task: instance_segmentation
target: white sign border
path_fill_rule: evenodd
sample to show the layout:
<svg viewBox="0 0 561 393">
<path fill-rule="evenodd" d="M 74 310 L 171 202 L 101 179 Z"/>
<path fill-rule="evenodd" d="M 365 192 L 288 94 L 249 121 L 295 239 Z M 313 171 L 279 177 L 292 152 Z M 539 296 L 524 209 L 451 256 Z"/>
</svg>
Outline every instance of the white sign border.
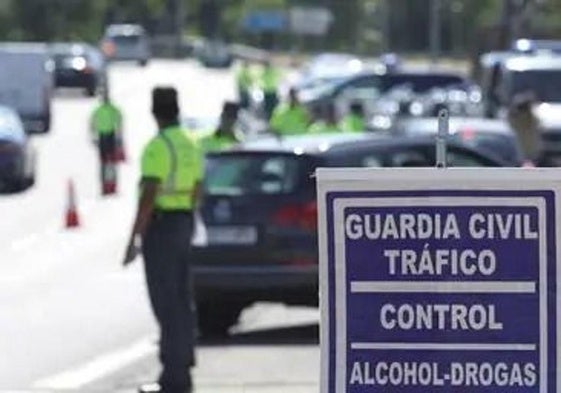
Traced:
<svg viewBox="0 0 561 393">
<path fill-rule="evenodd" d="M 528 197 L 521 198 L 505 197 L 487 197 L 483 200 L 477 197 L 405 197 L 389 198 L 385 197 L 375 198 L 337 198 L 333 205 L 334 223 L 344 223 L 344 210 L 349 207 L 389 207 L 393 206 L 406 207 L 421 207 L 444 206 L 448 207 L 507 206 L 521 206 L 538 208 L 539 220 L 539 265 L 540 343 L 540 393 L 547 393 L 547 331 L 547 254 L 546 210 L 545 203 L 542 198 Z M 346 311 L 347 303 L 345 240 L 344 225 L 334 225 L 335 235 L 334 239 L 335 247 L 334 251 L 336 271 L 335 283 L 336 289 L 335 297 L 336 311 L 336 374 L 335 379 L 336 393 L 346 392 L 347 381 L 346 370 L 346 352 L 349 344 L 347 340 Z"/>
</svg>

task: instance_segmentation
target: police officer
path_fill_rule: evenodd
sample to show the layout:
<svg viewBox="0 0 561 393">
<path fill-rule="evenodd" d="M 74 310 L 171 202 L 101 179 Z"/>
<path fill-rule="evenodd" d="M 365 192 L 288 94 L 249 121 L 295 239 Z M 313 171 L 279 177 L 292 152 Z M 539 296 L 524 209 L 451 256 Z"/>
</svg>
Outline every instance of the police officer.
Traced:
<svg viewBox="0 0 561 393">
<path fill-rule="evenodd" d="M 249 107 L 249 98 L 250 90 L 252 86 L 253 82 L 253 76 L 252 71 L 248 62 L 244 60 L 241 64 L 237 71 L 236 76 L 236 83 L 238 92 L 238 96 L 240 103 L 240 107 L 246 109 Z"/>
<path fill-rule="evenodd" d="M 260 82 L 263 93 L 263 102 L 265 119 L 269 120 L 278 104 L 278 88 L 280 76 L 278 71 L 272 64 L 270 60 L 266 60 L 261 73 Z"/>
<path fill-rule="evenodd" d="M 102 194 L 105 195 L 116 192 L 116 185 L 117 175 L 115 165 L 116 161 L 117 141 L 121 134 L 122 122 L 122 115 L 119 109 L 111 102 L 108 90 L 104 88 L 102 102 L 96 108 L 93 113 L 91 119 L 91 127 L 97 139 L 100 159 L 100 171 Z"/>
<path fill-rule="evenodd" d="M 340 122 L 340 129 L 344 132 L 364 132 L 366 127 L 365 123 L 364 114 L 364 109 L 362 103 L 358 102 L 351 103 L 350 111 L 347 115 L 342 118 Z"/>
<path fill-rule="evenodd" d="M 341 128 L 337 121 L 337 117 L 334 105 L 330 103 L 325 105 L 323 118 L 316 121 L 310 125 L 309 129 L 309 133 L 317 134 L 336 133 L 341 132 Z"/>
<path fill-rule="evenodd" d="M 163 368 L 157 385 L 147 385 L 140 388 L 140 392 L 186 393 L 192 391 L 190 369 L 194 364 L 194 318 L 190 271 L 187 259 L 193 230 L 193 211 L 197 206 L 203 174 L 203 158 L 196 140 L 179 126 L 179 110 L 175 88 L 154 88 L 152 110 L 160 131 L 149 142 L 142 155 L 140 200 L 124 262 L 125 266 L 136 258 L 139 237 L 144 261 L 148 290 L 153 310 L 160 328 L 160 358 Z"/>
<path fill-rule="evenodd" d="M 217 151 L 223 150 L 231 147 L 241 142 L 242 138 L 235 128 L 238 116 L 239 106 L 237 103 L 231 102 L 225 102 L 223 107 L 218 128 L 209 133 L 203 135 L 200 139 L 200 146 L 204 152 Z"/>
<path fill-rule="evenodd" d="M 273 113 L 269 125 L 272 132 L 278 135 L 285 135 L 304 134 L 308 132 L 308 128 L 311 122 L 310 116 L 307 110 L 300 103 L 298 99 L 296 90 L 292 89 L 289 92 L 289 101 L 278 106 Z"/>
</svg>

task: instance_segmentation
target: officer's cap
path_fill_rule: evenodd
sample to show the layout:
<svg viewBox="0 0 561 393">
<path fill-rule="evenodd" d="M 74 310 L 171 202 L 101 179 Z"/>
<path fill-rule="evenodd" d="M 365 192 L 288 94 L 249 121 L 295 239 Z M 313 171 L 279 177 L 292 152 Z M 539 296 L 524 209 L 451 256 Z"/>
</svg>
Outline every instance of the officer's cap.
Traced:
<svg viewBox="0 0 561 393">
<path fill-rule="evenodd" d="M 177 90 L 172 87 L 157 87 L 153 89 L 152 96 L 152 111 L 155 116 L 159 118 L 170 119 L 176 118 L 179 114 L 179 110 L 177 94 Z"/>
</svg>

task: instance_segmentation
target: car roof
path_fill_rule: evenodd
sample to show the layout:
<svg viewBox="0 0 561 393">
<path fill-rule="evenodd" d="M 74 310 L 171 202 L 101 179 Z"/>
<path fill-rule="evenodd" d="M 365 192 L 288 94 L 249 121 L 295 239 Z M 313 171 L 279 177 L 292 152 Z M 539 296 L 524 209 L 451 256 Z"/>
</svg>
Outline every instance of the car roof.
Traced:
<svg viewBox="0 0 561 393">
<path fill-rule="evenodd" d="M 225 153 L 265 153 L 288 154 L 317 156 L 331 152 L 339 152 L 358 147 L 371 146 L 384 147 L 389 148 L 397 146 L 429 145 L 434 143 L 434 136 L 429 134 L 419 135 L 401 135 L 389 132 L 377 132 L 375 133 L 334 133 L 310 135 L 300 135 L 281 137 L 272 136 L 262 137 L 249 141 L 240 144 Z M 475 150 L 456 141 L 450 141 L 448 145 L 461 146 L 470 152 Z M 481 155 L 480 151 L 476 153 Z"/>
<path fill-rule="evenodd" d="M 499 119 L 478 118 L 464 117 L 451 117 L 449 120 L 449 129 L 450 133 L 455 133 L 464 130 L 468 130 L 476 132 L 480 132 L 493 133 L 507 135 L 514 135 L 513 131 L 506 121 Z M 400 129 L 407 132 L 430 133 L 437 133 L 438 127 L 438 118 L 414 118 L 401 120 L 399 124 Z"/>
<path fill-rule="evenodd" d="M 358 141 L 372 138 L 372 134 L 346 133 L 331 133 L 327 134 L 303 135 L 294 135 L 281 137 L 273 136 L 264 136 L 244 142 L 235 148 L 236 151 L 268 152 L 306 154 L 314 154 L 323 152 L 329 149 L 333 146 L 352 141 Z"/>
<path fill-rule="evenodd" d="M 544 70 L 561 70 L 561 56 L 549 55 L 530 55 L 528 56 L 518 56 L 509 58 L 505 60 L 504 65 L 505 68 L 512 71 Z"/>
<path fill-rule="evenodd" d="M 138 24 L 113 24 L 106 27 L 106 35 L 112 36 L 123 35 L 137 35 L 142 34 L 145 32 L 143 27 Z"/>
</svg>

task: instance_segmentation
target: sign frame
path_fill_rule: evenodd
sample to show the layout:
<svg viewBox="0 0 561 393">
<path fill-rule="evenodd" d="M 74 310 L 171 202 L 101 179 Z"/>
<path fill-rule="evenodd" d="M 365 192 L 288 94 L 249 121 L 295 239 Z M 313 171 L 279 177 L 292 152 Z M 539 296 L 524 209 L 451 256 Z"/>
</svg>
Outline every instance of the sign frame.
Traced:
<svg viewBox="0 0 561 393">
<path fill-rule="evenodd" d="M 345 305 L 348 300 L 345 266 L 348 262 L 344 257 L 336 257 L 337 252 L 345 248 L 345 237 L 337 237 L 335 232 L 342 232 L 344 209 L 350 206 L 362 206 L 370 199 L 384 200 L 385 205 L 391 207 L 394 200 L 404 206 L 434 202 L 436 206 L 454 206 L 454 200 L 463 199 L 459 204 L 463 207 L 468 199 L 470 206 L 493 206 L 500 202 L 516 206 L 539 206 L 540 226 L 546 226 L 540 237 L 540 253 L 547 257 L 540 262 L 540 276 L 537 286 L 540 302 L 540 327 L 546 326 L 545 334 L 541 334 L 538 347 L 541 355 L 538 377 L 540 389 L 532 388 L 526 391 L 545 393 L 561 392 L 561 373 L 553 378 L 546 367 L 561 367 L 561 355 L 558 347 L 561 340 L 561 318 L 557 310 L 561 302 L 561 297 L 557 290 L 560 279 L 561 250 L 556 241 L 556 234 L 560 232 L 561 214 L 561 173 L 555 169 L 484 168 L 485 170 L 470 168 L 451 168 L 445 170 L 434 168 L 348 169 L 321 169 L 317 171 L 319 235 L 321 328 L 320 333 L 321 359 L 321 393 L 346 393 L 352 391 L 347 388 L 348 379 L 345 355 L 350 349 L 346 330 L 337 326 L 346 323 Z M 404 391 L 402 387 L 385 387 L 383 392 Z M 444 388 L 437 391 L 456 391 L 451 385 L 448 390 Z M 423 391 L 432 392 L 432 388 L 428 387 Z"/>
</svg>

